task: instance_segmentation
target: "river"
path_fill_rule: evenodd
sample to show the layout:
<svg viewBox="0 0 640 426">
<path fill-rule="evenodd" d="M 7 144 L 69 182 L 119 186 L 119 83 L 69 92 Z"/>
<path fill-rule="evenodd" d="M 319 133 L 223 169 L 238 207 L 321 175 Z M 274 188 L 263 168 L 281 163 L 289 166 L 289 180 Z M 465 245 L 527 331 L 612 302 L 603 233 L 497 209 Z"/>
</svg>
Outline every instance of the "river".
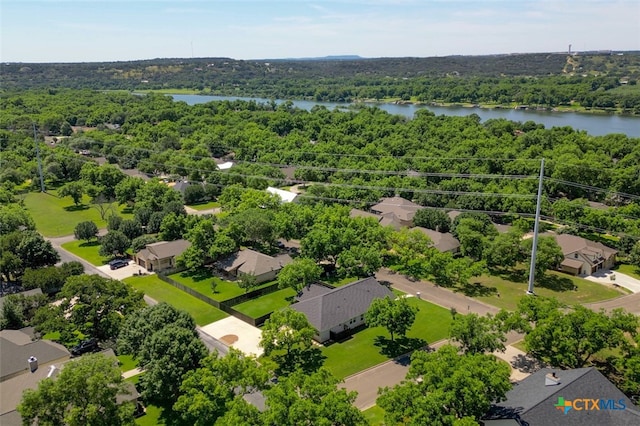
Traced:
<svg viewBox="0 0 640 426">
<path fill-rule="evenodd" d="M 366 105 L 374 105 L 387 112 L 412 118 L 417 110 L 425 108 L 433 112 L 437 115 L 462 116 L 477 114 L 483 122 L 489 119 L 503 118 L 509 120 L 519 122 L 533 121 L 542 124 L 547 128 L 562 126 L 569 126 L 577 130 L 583 130 L 592 135 L 599 136 L 615 133 L 620 133 L 632 137 L 640 137 L 640 117 L 608 114 L 591 114 L 571 112 L 554 112 L 508 109 L 495 109 L 440 106 L 426 106 L 410 104 L 371 103 Z M 190 105 L 213 101 L 236 100 L 255 101 L 259 103 L 268 103 L 272 100 L 261 98 L 197 95 L 177 95 L 171 95 L 175 101 L 183 101 Z M 339 108 L 345 108 L 354 104 L 346 103 L 320 102 L 301 100 L 292 100 L 293 105 L 299 108 L 309 110 L 318 105 L 323 105 L 330 109 Z M 287 101 L 275 100 L 279 104 Z"/>
</svg>

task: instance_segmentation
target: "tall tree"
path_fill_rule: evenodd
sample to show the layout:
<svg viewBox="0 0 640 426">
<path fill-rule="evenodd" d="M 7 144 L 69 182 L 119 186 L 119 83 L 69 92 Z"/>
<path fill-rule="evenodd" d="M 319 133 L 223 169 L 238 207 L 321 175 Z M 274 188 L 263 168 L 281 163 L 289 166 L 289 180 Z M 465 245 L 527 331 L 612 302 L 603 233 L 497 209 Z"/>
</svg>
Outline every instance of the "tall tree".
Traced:
<svg viewBox="0 0 640 426">
<path fill-rule="evenodd" d="M 386 297 L 383 299 L 375 299 L 371 304 L 365 315 L 365 320 L 368 326 L 383 326 L 390 332 L 392 342 L 396 335 L 404 336 L 414 323 L 418 309 L 408 304 L 406 298 L 400 297 L 393 299 Z"/>
<path fill-rule="evenodd" d="M 67 363 L 57 377 L 44 379 L 39 384 L 37 389 L 25 391 L 18 409 L 25 424 L 55 424 L 108 426 L 109 425 L 134 425 L 134 405 L 130 402 L 118 403 L 117 399 L 118 395 L 125 395 L 130 392 L 123 379 L 120 371 L 114 364 L 113 359 L 100 354 L 84 356 L 75 362 Z"/>
<path fill-rule="evenodd" d="M 424 208 L 417 211 L 413 219 L 414 225 L 444 233 L 449 232 L 451 225 L 451 221 L 448 215 L 442 210 L 428 208 Z"/>
<path fill-rule="evenodd" d="M 285 265 L 279 273 L 277 279 L 279 287 L 284 288 L 290 287 L 297 292 L 299 292 L 305 287 L 309 286 L 320 278 L 322 270 L 312 259 L 301 257 L 294 260 L 291 264 Z"/>
<path fill-rule="evenodd" d="M 317 351 L 312 346 L 312 341 L 315 331 L 309 323 L 305 315 L 288 308 L 283 310 L 275 311 L 262 327 L 262 337 L 260 343 L 265 355 L 271 357 L 278 365 L 279 372 L 286 374 L 298 369 L 311 370 L 317 368 Z"/>
<path fill-rule="evenodd" d="M 465 425 L 472 419 L 478 421 L 487 411 L 492 403 L 502 401 L 510 387 L 510 366 L 491 355 L 479 354 L 460 355 L 457 348 L 447 344 L 435 352 L 415 351 L 411 358 L 411 365 L 405 381 L 393 388 L 383 388 L 377 401 L 378 405 L 385 410 L 385 420 L 387 424 L 408 424 L 453 425 L 464 418 Z"/>
<path fill-rule="evenodd" d="M 82 182 L 76 181 L 67 183 L 58 190 L 58 196 L 63 197 L 70 196 L 77 207 L 81 204 L 82 198 L 85 192 L 85 188 Z"/>
<path fill-rule="evenodd" d="M 501 328 L 501 323 L 489 314 L 485 316 L 480 316 L 474 313 L 465 315 L 455 314 L 450 333 L 451 339 L 459 343 L 464 353 L 473 354 L 505 350 L 506 337 L 504 332 Z"/>
<path fill-rule="evenodd" d="M 564 256 L 561 249 L 554 238 L 550 236 L 538 237 L 538 243 L 536 255 L 535 274 L 539 278 L 543 277 L 548 269 L 556 269 L 560 264 L 564 258 Z M 522 244 L 527 253 L 531 254 L 533 239 L 524 239 Z"/>
<path fill-rule="evenodd" d="M 236 396 L 267 388 L 269 381 L 269 371 L 262 367 L 254 357 L 246 356 L 232 347 L 226 356 L 222 357 L 215 352 L 202 360 L 201 367 L 186 373 L 180 387 L 181 394 L 173 407 L 174 411 L 178 412 L 184 421 L 195 426 L 213 425 L 218 418 L 226 413 L 228 405 Z"/>
<path fill-rule="evenodd" d="M 77 240 L 84 240 L 88 242 L 97 237 L 99 231 L 97 225 L 92 221 L 84 221 L 79 223 L 78 223 L 74 229 L 74 235 Z"/>
<path fill-rule="evenodd" d="M 130 241 L 122 232 L 118 231 L 111 231 L 101 238 L 101 245 L 98 253 L 102 256 L 114 256 L 121 255 L 125 254 L 130 245 Z"/>
<path fill-rule="evenodd" d="M 8 205 L 0 205 L 0 236 L 5 235 L 20 230 L 35 230 L 35 223 L 26 208 L 16 204 L 10 204 Z"/>
<path fill-rule="evenodd" d="M 338 381 L 326 369 L 322 369 L 312 374 L 297 372 L 286 378 L 281 379 L 276 385 L 264 392 L 266 409 L 261 416 L 264 424 L 271 425 L 296 425 L 307 424 L 352 426 L 368 424 L 362 412 L 352 405 L 357 395 L 356 393 L 337 388 Z"/>
</svg>

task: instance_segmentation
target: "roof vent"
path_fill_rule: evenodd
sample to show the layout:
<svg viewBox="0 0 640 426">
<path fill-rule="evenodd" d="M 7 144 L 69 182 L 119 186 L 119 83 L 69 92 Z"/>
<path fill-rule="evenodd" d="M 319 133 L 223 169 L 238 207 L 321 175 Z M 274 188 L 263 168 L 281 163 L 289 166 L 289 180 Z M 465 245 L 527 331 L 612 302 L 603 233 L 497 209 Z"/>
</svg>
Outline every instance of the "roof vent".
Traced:
<svg viewBox="0 0 640 426">
<path fill-rule="evenodd" d="M 561 383 L 555 372 L 551 372 L 545 376 L 545 386 L 555 386 L 560 384 Z"/>
<path fill-rule="evenodd" d="M 51 378 L 56 370 L 56 366 L 55 365 L 51 365 L 50 368 L 48 375 L 47 373 L 47 378 Z"/>
</svg>

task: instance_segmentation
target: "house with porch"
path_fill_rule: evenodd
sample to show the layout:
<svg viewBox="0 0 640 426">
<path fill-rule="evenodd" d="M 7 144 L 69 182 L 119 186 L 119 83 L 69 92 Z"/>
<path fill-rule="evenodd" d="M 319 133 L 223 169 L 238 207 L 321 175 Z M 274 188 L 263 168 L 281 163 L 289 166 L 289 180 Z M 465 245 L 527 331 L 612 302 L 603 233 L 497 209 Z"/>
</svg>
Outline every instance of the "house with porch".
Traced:
<svg viewBox="0 0 640 426">
<path fill-rule="evenodd" d="M 561 263 L 559 270 L 573 275 L 590 275 L 602 269 L 610 269 L 615 265 L 617 250 L 609 247 L 601 243 L 592 241 L 584 238 L 568 234 L 546 234 L 554 236 L 564 255 L 564 259 Z"/>
<path fill-rule="evenodd" d="M 364 315 L 375 298 L 396 297 L 391 290 L 377 281 L 374 277 L 368 277 L 337 288 L 330 288 L 315 284 L 307 287 L 298 295 L 296 303 L 292 304 L 291 308 L 304 314 L 310 323 L 316 330 L 315 340 L 321 343 L 334 339 L 349 332 L 365 323 Z"/>
<path fill-rule="evenodd" d="M 150 271 L 160 271 L 176 267 L 176 258 L 191 246 L 190 242 L 183 239 L 172 241 L 163 241 L 149 244 L 143 249 L 138 252 L 134 255 L 134 259 L 135 263 Z"/>
</svg>

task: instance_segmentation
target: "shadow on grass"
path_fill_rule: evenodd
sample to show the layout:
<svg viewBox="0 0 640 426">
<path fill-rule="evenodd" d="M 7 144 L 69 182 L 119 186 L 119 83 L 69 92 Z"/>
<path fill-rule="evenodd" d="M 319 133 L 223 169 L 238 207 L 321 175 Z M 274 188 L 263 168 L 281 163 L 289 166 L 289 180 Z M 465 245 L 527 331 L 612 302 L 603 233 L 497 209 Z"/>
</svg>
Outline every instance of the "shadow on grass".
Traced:
<svg viewBox="0 0 640 426">
<path fill-rule="evenodd" d="M 498 293 L 497 288 L 493 287 L 486 287 L 480 283 L 476 282 L 474 283 L 467 283 L 455 289 L 456 292 L 460 292 L 469 297 L 486 297 L 494 295 Z"/>
<path fill-rule="evenodd" d="M 572 290 L 577 290 L 577 286 L 568 278 L 556 275 L 546 274 L 539 277 L 537 281 L 537 286 L 545 288 L 553 291 L 560 292 L 564 292 Z"/>
<path fill-rule="evenodd" d="M 187 271 L 180 274 L 181 277 L 185 278 L 189 278 L 193 280 L 195 282 L 199 282 L 207 279 L 211 279 L 213 277 L 210 271 L 206 269 L 198 269 L 200 270 L 192 271 Z"/>
<path fill-rule="evenodd" d="M 64 207 L 64 210 L 71 212 L 77 211 L 81 211 L 89 209 L 89 206 L 85 205 L 86 204 L 82 204 L 80 205 L 73 205 Z"/>
<path fill-rule="evenodd" d="M 79 243 L 79 247 L 93 247 L 98 246 L 100 245 L 99 241 L 95 240 L 97 241 L 92 241 L 84 242 L 80 244 Z"/>
<path fill-rule="evenodd" d="M 527 271 L 520 269 L 515 270 L 509 270 L 503 271 L 497 274 L 500 277 L 505 280 L 518 283 L 522 283 L 527 281 Z"/>
<path fill-rule="evenodd" d="M 420 348 L 424 347 L 428 344 L 424 339 L 404 337 L 399 337 L 394 340 L 383 336 L 377 336 L 374 340 L 374 345 L 380 348 L 380 353 L 390 358 L 394 358 Z"/>
</svg>

